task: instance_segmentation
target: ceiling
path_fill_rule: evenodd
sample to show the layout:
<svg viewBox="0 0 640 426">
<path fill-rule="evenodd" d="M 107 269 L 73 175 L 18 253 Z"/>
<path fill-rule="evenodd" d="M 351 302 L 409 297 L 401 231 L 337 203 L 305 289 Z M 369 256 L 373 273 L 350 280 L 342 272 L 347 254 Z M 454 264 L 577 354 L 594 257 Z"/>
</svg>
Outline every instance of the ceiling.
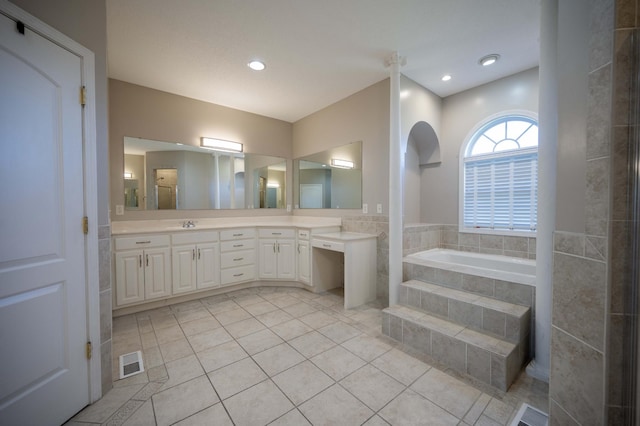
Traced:
<svg viewBox="0 0 640 426">
<path fill-rule="evenodd" d="M 388 77 L 385 61 L 395 50 L 408 60 L 400 72 L 442 97 L 447 96 L 537 66 L 539 58 L 539 0 L 185 0 L 107 0 L 108 74 L 112 78 L 188 97 L 291 122 L 298 120 Z M 500 60 L 492 67 L 482 67 L 477 63 L 481 57 L 493 53 L 501 54 Z M 252 71 L 246 64 L 253 59 L 263 60 L 267 67 L 263 72 Z M 443 74 L 451 74 L 453 78 L 447 82 L 440 81 Z"/>
</svg>

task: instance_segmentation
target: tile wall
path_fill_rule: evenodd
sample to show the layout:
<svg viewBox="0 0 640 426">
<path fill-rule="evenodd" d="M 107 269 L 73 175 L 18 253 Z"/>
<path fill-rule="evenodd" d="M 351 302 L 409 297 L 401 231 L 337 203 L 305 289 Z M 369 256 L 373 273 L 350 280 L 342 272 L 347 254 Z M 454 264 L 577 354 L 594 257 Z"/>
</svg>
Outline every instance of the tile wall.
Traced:
<svg viewBox="0 0 640 426">
<path fill-rule="evenodd" d="M 102 380 L 102 394 L 105 395 L 112 387 L 112 298 L 111 275 L 111 234 L 110 225 L 99 226 L 99 282 L 100 304 L 100 341 Z"/>
</svg>

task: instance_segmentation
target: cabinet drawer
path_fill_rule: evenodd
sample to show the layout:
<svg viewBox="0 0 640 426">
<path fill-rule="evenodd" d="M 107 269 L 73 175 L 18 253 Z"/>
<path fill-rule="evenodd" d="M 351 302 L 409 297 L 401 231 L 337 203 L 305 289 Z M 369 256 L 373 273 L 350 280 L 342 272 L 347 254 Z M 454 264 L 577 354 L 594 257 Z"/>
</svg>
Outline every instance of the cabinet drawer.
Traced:
<svg viewBox="0 0 640 426">
<path fill-rule="evenodd" d="M 262 228 L 258 230 L 259 234 L 259 238 L 294 238 L 295 234 L 295 229 L 276 229 Z"/>
<path fill-rule="evenodd" d="M 242 250 L 251 249 L 255 249 L 255 239 L 249 239 L 247 240 L 243 240 L 225 241 L 221 242 L 221 252 L 226 252 Z"/>
<path fill-rule="evenodd" d="M 218 232 L 213 231 L 207 232 L 202 232 L 186 231 L 181 233 L 171 235 L 172 244 L 195 244 L 207 242 L 218 242 Z"/>
<path fill-rule="evenodd" d="M 312 242 L 312 246 L 315 247 L 323 249 L 341 252 L 344 252 L 344 243 L 327 240 L 313 239 Z"/>
<path fill-rule="evenodd" d="M 226 268 L 242 266 L 255 264 L 255 250 L 243 250 L 239 251 L 221 254 L 221 268 Z"/>
<path fill-rule="evenodd" d="M 237 229 L 232 229 L 220 231 L 220 237 L 221 241 L 225 241 L 241 239 L 255 238 L 256 232 L 255 228 L 241 228 Z"/>
<path fill-rule="evenodd" d="M 305 240 L 309 240 L 310 235 L 310 231 L 306 229 L 298 229 L 297 233 L 298 239 Z"/>
<path fill-rule="evenodd" d="M 222 285 L 234 284 L 235 283 L 254 280 L 255 278 L 255 265 L 248 265 L 234 268 L 223 269 L 221 272 L 221 281 Z"/>
<path fill-rule="evenodd" d="M 167 235 L 146 235 L 148 236 L 130 237 L 119 237 L 115 238 L 114 245 L 114 250 L 142 249 L 150 247 L 158 247 L 169 246 L 170 242 L 170 237 Z"/>
</svg>

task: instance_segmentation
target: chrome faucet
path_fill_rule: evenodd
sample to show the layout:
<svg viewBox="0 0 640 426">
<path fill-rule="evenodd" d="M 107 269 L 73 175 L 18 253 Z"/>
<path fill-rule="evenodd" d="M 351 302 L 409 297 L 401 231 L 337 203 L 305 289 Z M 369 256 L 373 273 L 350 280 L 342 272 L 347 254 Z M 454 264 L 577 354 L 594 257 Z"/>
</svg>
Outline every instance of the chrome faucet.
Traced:
<svg viewBox="0 0 640 426">
<path fill-rule="evenodd" d="M 196 227 L 196 224 L 191 220 L 187 220 L 189 221 L 185 221 L 182 226 L 184 228 L 192 228 Z"/>
</svg>

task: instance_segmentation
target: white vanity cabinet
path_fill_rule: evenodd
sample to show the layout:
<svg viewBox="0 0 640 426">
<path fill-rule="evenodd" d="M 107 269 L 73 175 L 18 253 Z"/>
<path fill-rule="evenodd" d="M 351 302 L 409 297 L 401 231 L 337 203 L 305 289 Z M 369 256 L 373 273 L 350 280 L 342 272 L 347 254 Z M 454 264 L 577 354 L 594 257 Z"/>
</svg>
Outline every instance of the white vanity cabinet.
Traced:
<svg viewBox="0 0 640 426">
<path fill-rule="evenodd" d="M 218 239 L 218 232 L 192 232 L 175 234 L 171 236 L 172 244 L 172 258 L 173 274 L 172 286 L 174 295 L 202 289 L 213 288 L 220 286 L 220 251 Z"/>
<path fill-rule="evenodd" d="M 305 284 L 311 285 L 311 263 L 310 230 L 304 229 L 298 229 L 297 234 L 297 245 L 296 249 L 297 269 L 297 280 Z"/>
<path fill-rule="evenodd" d="M 256 232 L 255 228 L 241 228 L 224 230 L 220 232 L 221 285 L 230 285 L 255 280 L 256 273 L 255 272 L 256 267 L 255 263 L 256 255 Z"/>
<path fill-rule="evenodd" d="M 171 288 L 170 239 L 168 235 L 154 235 L 152 236 L 114 238 L 116 283 L 116 306 L 122 306 L 154 299 L 171 295 Z"/>
<path fill-rule="evenodd" d="M 268 228 L 261 228 L 258 232 L 259 260 L 259 279 L 272 279 L 295 280 L 296 276 L 295 234 L 295 229 L 289 228 L 276 229 Z"/>
</svg>

